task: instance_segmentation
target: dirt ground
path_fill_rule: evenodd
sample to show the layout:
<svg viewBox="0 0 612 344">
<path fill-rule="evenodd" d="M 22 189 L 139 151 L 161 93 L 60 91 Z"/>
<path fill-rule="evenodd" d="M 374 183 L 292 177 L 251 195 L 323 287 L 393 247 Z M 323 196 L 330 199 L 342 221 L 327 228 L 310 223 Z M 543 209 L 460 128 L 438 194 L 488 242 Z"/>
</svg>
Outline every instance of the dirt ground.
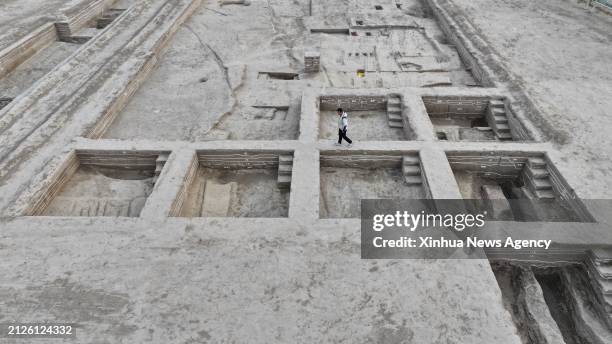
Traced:
<svg viewBox="0 0 612 344">
<path fill-rule="evenodd" d="M 508 79 L 524 88 L 543 117 L 548 127 L 547 131 L 556 139 L 563 154 L 564 163 L 561 167 L 574 182 L 570 184 L 585 198 L 612 198 L 612 190 L 607 186 L 609 177 L 612 172 L 611 157 L 612 142 L 607 130 L 601 128 L 612 128 L 612 117 L 608 116 L 612 103 L 612 98 L 605 95 L 612 94 L 612 75 L 609 71 L 609 58 L 612 54 L 612 16 L 586 10 L 574 1 L 554 0 L 544 2 L 524 0 L 513 1 L 497 0 L 454 0 L 446 2 L 459 19 L 473 24 L 482 39 L 490 44 L 491 53 L 496 55 L 510 74 Z"/>
</svg>

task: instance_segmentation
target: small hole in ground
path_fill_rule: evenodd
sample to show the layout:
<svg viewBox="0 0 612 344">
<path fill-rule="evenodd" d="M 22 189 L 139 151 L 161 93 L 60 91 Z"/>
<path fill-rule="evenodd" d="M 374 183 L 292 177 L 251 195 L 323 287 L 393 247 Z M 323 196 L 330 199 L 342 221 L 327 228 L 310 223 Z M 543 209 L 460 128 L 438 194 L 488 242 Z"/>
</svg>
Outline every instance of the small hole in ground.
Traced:
<svg viewBox="0 0 612 344">
<path fill-rule="evenodd" d="M 375 9 L 378 10 L 382 10 L 383 8 L 383 7 L 379 5 L 375 5 Z"/>
<path fill-rule="evenodd" d="M 200 84 L 201 83 L 204 83 L 208 81 L 208 78 L 207 77 L 203 77 L 199 79 Z"/>
<path fill-rule="evenodd" d="M 447 140 L 447 136 L 446 133 L 442 132 L 437 132 L 436 135 L 438 140 Z"/>
</svg>

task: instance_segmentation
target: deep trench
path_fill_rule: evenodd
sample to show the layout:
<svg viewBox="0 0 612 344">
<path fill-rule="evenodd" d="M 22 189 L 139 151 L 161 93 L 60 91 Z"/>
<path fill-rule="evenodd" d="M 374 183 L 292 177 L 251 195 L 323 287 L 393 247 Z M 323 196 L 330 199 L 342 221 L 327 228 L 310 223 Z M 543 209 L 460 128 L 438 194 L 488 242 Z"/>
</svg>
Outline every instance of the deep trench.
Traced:
<svg viewBox="0 0 612 344">
<path fill-rule="evenodd" d="M 550 314 L 557 326 L 565 344 L 588 344 L 594 342 L 585 337 L 583 332 L 579 330 L 580 324 L 574 308 L 574 301 L 563 276 L 564 266 L 552 266 L 542 267 L 525 264 L 495 263 L 491 264 L 502 294 L 503 304 L 511 316 L 523 344 L 539 344 L 547 341 L 542 335 L 541 328 L 546 326 L 546 319 L 531 319 L 526 304 L 527 300 L 526 296 L 534 297 L 532 289 L 525 287 L 529 278 L 527 274 L 532 273 L 542 291 L 543 300 L 548 308 Z M 565 273 L 580 274 L 585 272 L 577 268 L 568 269 Z"/>
<path fill-rule="evenodd" d="M 534 274 L 542 289 L 545 301 L 549 308 L 550 313 L 557 324 L 566 344 L 588 344 L 591 342 L 582 337 L 576 328 L 577 326 L 574 313 L 570 301 L 571 297 L 561 276 L 561 272 L 559 268 L 533 268 Z"/>
</svg>

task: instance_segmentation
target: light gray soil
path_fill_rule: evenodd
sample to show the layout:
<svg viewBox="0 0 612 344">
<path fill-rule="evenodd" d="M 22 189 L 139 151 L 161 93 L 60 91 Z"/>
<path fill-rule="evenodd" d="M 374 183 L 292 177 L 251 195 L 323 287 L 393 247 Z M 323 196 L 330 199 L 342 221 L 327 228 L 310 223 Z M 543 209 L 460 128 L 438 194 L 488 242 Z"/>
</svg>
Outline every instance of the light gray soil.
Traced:
<svg viewBox="0 0 612 344">
<path fill-rule="evenodd" d="M 202 197 L 206 197 L 205 182 L 210 181 L 224 185 L 231 183 L 236 183 L 235 191 L 230 197 L 230 207 L 226 217 L 287 217 L 289 202 L 289 190 L 277 188 L 277 171 L 261 169 L 246 170 L 227 170 L 200 168 L 196 179 L 189 188 L 189 192 L 183 208 L 181 216 L 189 217 L 210 216 L 201 212 Z M 198 192 L 202 188 L 204 195 Z"/>
<path fill-rule="evenodd" d="M 153 184 L 150 172 L 126 171 L 86 167 L 80 167 L 72 177 L 63 187 L 45 211 L 44 215 L 55 216 L 125 216 L 134 217 L 138 216 L 148 196 L 151 192 Z"/>
<path fill-rule="evenodd" d="M 348 111 L 349 117 L 349 128 L 347 136 L 353 140 L 383 141 L 394 140 L 394 141 L 405 140 L 404 132 L 402 128 L 394 128 L 389 126 L 386 111 L 382 110 L 371 110 L 367 111 Z M 338 139 L 338 114 L 334 111 L 321 111 L 319 121 L 319 137 L 322 139 Z"/>
<path fill-rule="evenodd" d="M 360 216 L 360 199 L 415 199 L 426 198 L 421 185 L 409 185 L 404 181 L 404 177 L 400 168 L 387 168 L 367 169 L 349 168 L 321 167 L 320 186 L 321 191 L 320 202 L 320 218 L 354 218 Z"/>
</svg>

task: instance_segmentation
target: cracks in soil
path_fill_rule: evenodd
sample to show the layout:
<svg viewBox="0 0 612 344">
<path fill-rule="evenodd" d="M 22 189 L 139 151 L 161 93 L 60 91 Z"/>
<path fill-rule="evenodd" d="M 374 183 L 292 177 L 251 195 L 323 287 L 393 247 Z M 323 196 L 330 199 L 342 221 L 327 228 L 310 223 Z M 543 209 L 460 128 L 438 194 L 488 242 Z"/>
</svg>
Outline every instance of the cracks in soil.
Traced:
<svg viewBox="0 0 612 344">
<path fill-rule="evenodd" d="M 199 42 L 201 46 L 211 52 L 216 63 L 223 74 L 224 79 L 228 89 L 231 106 L 229 110 L 223 113 L 213 125 L 202 135 L 205 136 L 209 135 L 211 131 L 219 129 L 219 127 L 231 113 L 235 111 L 238 105 L 238 103 L 236 95 L 244 85 L 246 78 L 246 68 L 243 69 L 240 82 L 236 87 L 232 87 L 229 75 L 229 68 L 225 64 L 221 57 L 210 45 L 203 41 L 199 35 L 189 26 L 185 24 L 185 26 L 196 38 Z M 194 135 L 190 134 L 190 138 Z"/>
<path fill-rule="evenodd" d="M 195 37 L 199 42 L 201 46 L 211 52 L 216 62 L 223 74 L 227 85 L 230 90 L 232 89 L 229 78 L 228 67 L 225 66 L 224 62 L 217 52 L 208 44 L 204 42 L 201 38 L 189 25 L 184 25 Z"/>
</svg>

